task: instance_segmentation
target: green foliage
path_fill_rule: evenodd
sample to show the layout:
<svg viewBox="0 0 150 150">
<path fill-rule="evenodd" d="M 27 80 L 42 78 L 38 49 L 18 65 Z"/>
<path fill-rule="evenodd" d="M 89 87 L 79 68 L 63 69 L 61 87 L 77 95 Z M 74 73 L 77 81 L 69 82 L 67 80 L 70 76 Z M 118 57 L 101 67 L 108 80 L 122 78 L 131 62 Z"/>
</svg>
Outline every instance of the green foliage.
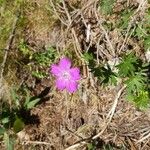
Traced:
<svg viewBox="0 0 150 150">
<path fill-rule="evenodd" d="M 125 81 L 125 83 L 127 86 L 127 91 L 126 89 L 127 95 L 127 99 L 131 101 L 135 102 L 136 105 L 141 108 L 146 106 L 147 104 L 148 106 L 148 100 L 146 100 L 146 98 L 142 91 L 143 91 L 147 92 L 145 91 L 147 87 L 146 84 L 147 79 L 146 76 L 145 76 L 141 73 L 137 73 L 139 74 L 136 74 Z M 142 95 L 141 93 L 142 92 Z"/>
<path fill-rule="evenodd" d="M 140 91 L 136 96 L 133 101 L 138 108 L 143 109 L 148 108 L 150 101 L 150 99 L 148 91 Z"/>
<path fill-rule="evenodd" d="M 7 40 L 9 36 L 11 29 L 11 25 L 13 21 L 14 16 L 10 10 L 5 10 L 5 6 L 3 6 L 3 9 L 0 9 L 0 15 L 1 13 L 0 20 L 1 18 L 0 31 L 1 38 L 0 43 L 0 49 L 1 49 L 5 48 Z"/>
<path fill-rule="evenodd" d="M 94 60 L 93 54 L 88 52 L 86 52 L 83 54 L 83 58 L 84 58 L 86 62 L 91 63 L 89 62 Z"/>
<path fill-rule="evenodd" d="M 54 48 L 50 47 L 43 52 L 35 53 L 33 56 L 33 60 L 35 60 L 35 62 L 37 65 L 44 66 L 50 66 L 50 65 L 54 60 L 56 56 L 56 50 Z"/>
<path fill-rule="evenodd" d="M 96 146 L 92 143 L 88 143 L 87 146 L 88 150 L 96 150 Z"/>
<path fill-rule="evenodd" d="M 19 99 L 20 99 L 16 92 L 17 89 L 13 88 L 15 89 L 11 89 L 11 94 L 13 102 L 14 101 L 16 109 L 17 108 L 21 107 L 20 106 L 20 102 Z"/>
<path fill-rule="evenodd" d="M 137 60 L 136 56 L 132 53 L 131 54 L 125 55 L 122 59 L 120 64 L 116 66 L 119 70 L 119 75 L 122 77 L 130 76 L 130 75 L 134 74 L 135 70 L 136 70 L 135 65 L 137 64 Z"/>
<path fill-rule="evenodd" d="M 132 76 L 128 79 L 127 79 L 125 83 L 128 85 L 127 89 L 128 93 L 134 94 L 135 92 L 135 95 L 137 91 L 140 91 L 144 89 L 145 88 L 145 84 L 146 80 L 145 75 L 144 77 L 141 73 L 137 73 L 139 74 L 134 74 L 136 75 Z"/>
<path fill-rule="evenodd" d="M 24 124 L 22 116 L 20 116 L 20 110 L 28 111 L 29 110 L 36 106 L 36 104 L 41 100 L 38 98 L 30 96 L 29 92 L 26 89 L 25 92 L 25 100 L 23 104 L 22 103 L 21 98 L 17 93 L 16 95 L 16 90 L 12 90 L 12 94 L 13 106 L 11 108 L 7 105 L 9 104 L 3 104 L 3 109 L 0 116 L 0 122 L 3 126 L 3 128 L 8 129 L 11 127 L 13 127 L 14 131 L 17 132 L 18 132 L 24 128 Z"/>
<path fill-rule="evenodd" d="M 0 137 L 2 134 L 3 136 L 6 131 L 6 129 L 2 127 L 0 127 Z"/>
<path fill-rule="evenodd" d="M 21 40 L 18 47 L 19 51 L 21 51 L 24 56 L 27 56 L 25 55 L 29 56 L 30 60 L 32 57 L 33 52 L 29 49 L 29 48 L 26 42 L 22 39 Z"/>
<path fill-rule="evenodd" d="M 92 70 L 95 68 L 96 64 L 94 60 L 94 57 L 92 53 L 86 52 L 83 54 L 83 58 Z"/>
<path fill-rule="evenodd" d="M 145 29 L 144 26 L 142 24 L 138 24 L 135 30 L 135 32 L 134 36 L 136 36 L 140 39 L 141 39 L 146 36 L 147 36 L 146 32 L 147 33 L 146 27 Z"/>
<path fill-rule="evenodd" d="M 141 61 L 134 55 L 131 53 L 126 55 L 125 55 L 121 61 L 119 65 L 115 66 L 119 69 L 119 77 L 121 77 L 122 78 L 124 82 L 122 83 L 126 84 L 126 92 L 127 98 L 128 100 L 133 102 L 138 107 L 141 109 L 146 108 L 149 104 L 149 100 L 150 98 L 148 92 L 148 84 L 147 86 L 148 77 L 146 73 L 147 71 L 148 73 L 148 64 L 145 64 Z"/>
<path fill-rule="evenodd" d="M 5 128 L 9 128 L 9 127 L 11 123 L 14 118 L 14 114 L 12 113 L 11 112 L 10 108 L 8 108 L 10 107 L 5 104 L 3 104 L 3 106 L 1 107 L 3 107 L 2 111 L 0 115 L 0 124 Z"/>
<path fill-rule="evenodd" d="M 46 73 L 38 70 L 36 71 L 32 71 L 32 76 L 36 77 L 37 78 L 42 79 L 46 77 L 48 75 Z"/>
<path fill-rule="evenodd" d="M 13 128 L 16 133 L 24 129 L 25 125 L 23 121 L 19 118 L 16 118 L 16 119 L 13 125 Z"/>
<path fill-rule="evenodd" d="M 150 50 L 150 35 L 148 36 L 146 36 L 144 40 L 144 46 L 146 51 L 149 50 Z"/>
<path fill-rule="evenodd" d="M 92 70 L 95 76 L 99 78 L 102 84 L 109 85 L 116 85 L 117 81 L 117 77 L 116 73 L 113 72 L 109 65 L 108 64 L 106 68 L 106 66 L 102 67 L 97 67 Z"/>
<path fill-rule="evenodd" d="M 34 53 L 33 56 L 34 65 L 38 66 L 36 67 L 36 71 L 35 69 L 32 69 L 32 75 L 37 78 L 41 79 L 46 77 L 47 75 L 48 77 L 48 73 L 46 73 L 44 68 L 49 67 L 54 61 L 57 55 L 57 53 L 55 49 L 51 47 L 50 47 L 43 52 Z"/>
<path fill-rule="evenodd" d="M 150 32 L 150 25 L 149 27 L 150 21 L 150 10 L 148 10 L 145 14 L 143 21 L 137 24 L 137 26 L 133 34 L 134 37 L 136 37 L 143 42 L 144 47 L 145 51 L 149 50 L 150 48 L 150 34 L 149 36 Z"/>
<path fill-rule="evenodd" d="M 91 53 L 85 52 L 87 53 L 84 53 L 83 57 L 88 64 L 88 65 L 91 70 L 92 73 L 93 71 L 94 76 L 98 78 L 100 80 L 101 84 L 110 85 L 108 84 L 115 85 L 117 82 L 117 77 L 116 73 L 113 72 L 111 68 L 108 64 L 106 65 L 101 65 L 97 66 L 93 56 Z"/>
<path fill-rule="evenodd" d="M 26 110 L 32 109 L 33 108 L 37 105 L 40 100 L 40 98 L 34 97 L 32 97 L 27 89 L 24 89 L 25 93 L 25 100 L 22 106 L 21 107 Z M 20 105 L 21 105 L 21 104 L 20 103 Z"/>
<path fill-rule="evenodd" d="M 36 104 L 37 105 L 40 100 L 40 98 L 37 98 L 31 97 L 28 95 L 26 99 L 24 104 L 24 108 L 28 110 L 33 108 L 33 106 L 34 108 Z"/>
<path fill-rule="evenodd" d="M 121 11 L 121 16 L 120 14 L 121 18 L 118 23 L 118 27 L 122 29 L 126 29 L 128 26 L 130 19 L 131 15 L 132 17 L 133 11 L 134 10 L 129 9 L 125 9 L 122 13 Z"/>
<path fill-rule="evenodd" d="M 102 13 L 108 15 L 106 14 L 111 14 L 112 12 L 113 6 L 116 0 L 101 0 L 100 5 L 100 9 Z"/>
<path fill-rule="evenodd" d="M 7 150 L 14 150 L 14 139 L 11 137 L 9 135 L 6 131 L 4 134 L 4 137 L 3 137 L 6 149 Z"/>
<path fill-rule="evenodd" d="M 24 89 L 25 93 L 25 95 L 23 95 L 19 96 L 17 93 L 18 89 L 14 88 L 16 89 L 13 89 L 11 93 L 12 93 L 12 98 L 13 102 L 11 108 L 6 102 L 6 104 L 4 103 L 2 107 L 3 107 L 2 111 L 0 115 L 0 125 L 1 123 L 0 132 L 0 137 L 3 137 L 4 142 L 7 150 L 11 150 L 14 148 L 14 144 L 15 140 L 13 137 L 15 133 L 17 133 L 22 130 L 24 129 L 25 125 L 26 118 L 24 118 L 24 117 L 21 113 L 22 110 L 28 112 L 34 107 L 36 106 L 36 105 L 40 100 L 39 98 L 33 97 L 30 94 L 28 90 Z M 9 133 L 9 132 L 12 128 L 14 132 L 13 133 L 11 137 Z M 24 103 L 22 103 L 22 98 L 25 99 Z"/>
<path fill-rule="evenodd" d="M 107 144 L 103 146 L 103 150 L 114 150 L 114 148 L 109 144 Z"/>
<path fill-rule="evenodd" d="M 95 77 L 97 77 L 100 81 L 101 84 L 106 85 L 117 85 L 117 83 L 118 79 L 122 79 L 124 85 L 125 83 L 126 87 L 126 92 L 127 98 L 128 100 L 133 102 L 138 107 L 142 109 L 150 104 L 149 103 L 148 85 L 147 80 L 148 82 L 148 77 L 146 73 L 147 71 L 148 73 L 148 68 L 149 64 L 146 64 L 144 63 L 132 53 L 127 54 L 123 56 L 118 65 L 117 65 L 113 67 L 118 69 L 118 73 L 114 72 L 109 64 L 105 64 L 105 65 L 102 64 L 98 66 L 96 66 L 96 63 L 92 54 L 90 53 L 85 53 L 83 58 L 85 59 L 88 64 L 89 67 L 93 73 Z"/>
</svg>

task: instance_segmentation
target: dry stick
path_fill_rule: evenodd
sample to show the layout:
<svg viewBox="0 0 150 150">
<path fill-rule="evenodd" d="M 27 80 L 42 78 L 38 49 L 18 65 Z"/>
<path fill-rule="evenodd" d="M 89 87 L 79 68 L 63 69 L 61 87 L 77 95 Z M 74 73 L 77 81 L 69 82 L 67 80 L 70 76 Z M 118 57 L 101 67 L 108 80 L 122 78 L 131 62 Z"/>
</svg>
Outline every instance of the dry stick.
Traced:
<svg viewBox="0 0 150 150">
<path fill-rule="evenodd" d="M 80 15 L 82 11 L 83 11 L 95 2 L 95 0 L 91 0 L 87 3 L 85 3 L 85 7 L 84 5 L 81 9 L 77 10 L 78 11 L 74 18 L 74 20 Z"/>
<path fill-rule="evenodd" d="M 95 10 L 95 15 L 99 25 L 100 25 L 100 27 L 103 31 L 105 35 L 107 41 L 111 50 L 111 54 L 115 57 L 115 50 L 111 42 L 107 32 L 101 23 L 97 13 Z M 96 6 L 95 5 L 95 7 L 96 7 Z"/>
<path fill-rule="evenodd" d="M 107 32 L 100 22 L 101 21 L 98 21 L 100 25 L 100 26 L 104 33 L 110 48 L 111 49 L 111 53 L 109 54 L 112 54 L 115 58 L 115 49 L 114 49 L 110 40 Z"/>
<path fill-rule="evenodd" d="M 81 59 L 83 67 L 83 72 L 84 70 L 83 75 L 86 75 L 87 66 L 82 56 L 84 55 L 82 54 L 80 45 L 75 31 L 73 27 L 71 30 L 71 31 L 75 40 L 76 45 L 77 49 L 75 48 L 76 55 L 77 55 L 79 59 Z M 64 9 L 69 21 L 70 26 L 72 22 L 72 21 L 71 17 L 68 11 L 64 0 L 62 0 L 63 5 Z"/>
<path fill-rule="evenodd" d="M 119 99 L 123 91 L 126 87 L 127 86 L 123 86 L 118 92 L 115 99 L 112 107 L 107 116 L 108 121 L 104 126 L 104 127 L 100 133 L 99 131 L 99 133 L 90 139 L 94 140 L 97 139 L 99 136 L 100 138 L 100 134 L 101 136 L 103 132 L 104 132 L 111 121 L 115 112 L 118 102 Z M 75 144 L 65 149 L 66 150 L 71 150 L 80 146 L 83 145 L 87 144 L 86 140 L 88 139 L 85 139 L 85 140 Z"/>
<path fill-rule="evenodd" d="M 114 115 L 118 102 L 119 99 L 123 91 L 126 87 L 127 86 L 123 86 L 118 92 L 115 99 L 111 109 L 108 114 L 106 118 L 107 120 L 108 118 L 108 121 L 101 132 L 94 136 L 92 139 L 96 139 L 97 138 L 104 132 L 108 125 L 111 121 Z"/>
<path fill-rule="evenodd" d="M 75 144 L 65 149 L 66 150 L 72 150 L 80 146 L 87 144 L 87 142 L 83 141 L 82 142 Z"/>
<path fill-rule="evenodd" d="M 67 26 L 67 23 L 61 19 L 61 18 L 57 12 L 55 8 L 54 4 L 52 0 L 50 0 L 50 3 L 55 13 L 58 18 L 63 24 Z"/>
<path fill-rule="evenodd" d="M 118 102 L 119 99 L 123 91 L 126 87 L 127 86 L 123 86 L 118 92 L 114 101 L 113 105 L 106 118 L 108 119 L 109 117 L 109 121 L 108 122 L 110 123 L 115 112 Z"/>
<path fill-rule="evenodd" d="M 144 140 L 149 138 L 150 137 L 150 133 L 148 134 L 136 142 L 137 144 L 144 141 Z"/>
<path fill-rule="evenodd" d="M 67 127 L 66 126 L 66 131 L 67 131 L 78 138 L 80 138 L 82 141 L 84 138 L 76 133 L 75 133 L 72 131 Z"/>
<path fill-rule="evenodd" d="M 16 28 L 17 22 L 19 18 L 19 16 L 15 17 L 15 19 L 13 23 L 11 32 L 8 40 L 7 45 L 5 49 L 5 52 L 2 64 L 1 65 L 0 79 L 1 80 L 2 80 L 4 72 L 4 70 L 7 58 L 9 49 L 10 49 L 11 45 L 13 41 L 14 36 Z"/>
<path fill-rule="evenodd" d="M 145 148 L 149 142 L 149 138 L 145 143 L 144 141 L 144 144 L 141 148 L 141 150 L 145 150 L 147 148 Z"/>
<path fill-rule="evenodd" d="M 46 142 L 34 141 L 27 141 L 23 142 L 26 144 L 30 144 L 43 145 L 52 145 L 50 143 Z"/>
</svg>

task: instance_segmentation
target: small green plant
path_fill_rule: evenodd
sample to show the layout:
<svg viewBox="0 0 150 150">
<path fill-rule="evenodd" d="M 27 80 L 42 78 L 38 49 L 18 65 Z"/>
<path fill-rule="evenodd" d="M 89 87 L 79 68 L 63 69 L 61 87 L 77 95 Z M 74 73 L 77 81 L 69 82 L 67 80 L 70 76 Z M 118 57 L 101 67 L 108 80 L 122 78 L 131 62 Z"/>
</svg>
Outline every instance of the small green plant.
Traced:
<svg viewBox="0 0 150 150">
<path fill-rule="evenodd" d="M 47 73 L 37 70 L 38 71 L 32 71 L 32 76 L 36 77 L 37 78 L 42 79 L 46 77 L 47 75 Z"/>
<path fill-rule="evenodd" d="M 134 74 L 134 73 L 136 69 L 135 64 L 136 66 L 137 60 L 138 59 L 134 56 L 135 55 L 131 53 L 131 54 L 123 56 L 123 57 L 119 65 L 115 66 L 119 69 L 119 76 L 124 77 L 129 76 L 133 74 Z"/>
<path fill-rule="evenodd" d="M 137 23 L 137 25 L 134 32 L 133 31 L 133 36 L 137 38 L 139 40 L 143 42 L 143 44 L 145 51 L 149 50 L 150 48 L 150 37 L 149 33 L 150 29 L 149 23 L 150 25 L 150 10 L 147 10 L 144 16 L 144 18 L 142 22 Z"/>
<path fill-rule="evenodd" d="M 34 60 L 36 64 L 41 66 L 46 67 L 50 66 L 50 65 L 54 60 L 56 56 L 56 50 L 54 48 L 50 47 L 48 48 L 43 52 L 39 52 L 34 54 L 33 56 L 33 60 Z"/>
<path fill-rule="evenodd" d="M 146 36 L 144 39 L 144 46 L 146 51 L 150 50 L 150 36 Z"/>
<path fill-rule="evenodd" d="M 29 48 L 29 47 L 26 42 L 22 39 L 21 40 L 18 47 L 19 51 L 22 52 L 23 55 L 26 56 L 28 56 L 31 60 L 33 53 Z"/>
<path fill-rule="evenodd" d="M 96 62 L 94 62 L 94 58 L 92 54 L 90 53 L 85 53 L 83 58 L 86 60 L 88 65 L 91 70 L 92 73 L 93 71 L 94 76 L 98 78 L 101 84 L 106 85 L 117 85 L 118 78 L 119 80 L 120 78 L 125 86 L 126 84 L 126 98 L 130 101 L 134 103 L 135 105 L 141 109 L 143 109 L 149 106 L 150 98 L 148 83 L 148 74 L 147 76 L 148 69 L 148 65 L 150 64 L 146 64 L 136 57 L 134 53 L 130 53 L 123 56 L 121 59 L 119 64 L 114 66 L 118 71 L 119 72 L 114 72 L 110 66 L 109 64 L 102 64 L 98 66 L 96 66 Z"/>
<path fill-rule="evenodd" d="M 149 65 L 145 64 L 132 53 L 125 55 L 122 59 L 119 65 L 115 66 L 119 69 L 119 77 L 122 78 L 124 84 L 126 84 L 126 91 L 127 99 L 135 103 L 135 105 L 141 109 L 148 107 L 150 98 L 148 92 L 149 91 L 148 86 L 148 82 L 147 84 L 148 79 L 148 75 L 147 74 L 148 70 L 148 66 Z"/>
<path fill-rule="evenodd" d="M 87 145 L 87 149 L 90 150 L 96 150 L 96 146 L 92 143 L 88 143 Z"/>
<path fill-rule="evenodd" d="M 24 101 L 23 107 L 27 110 L 32 109 L 34 106 L 35 108 L 35 106 L 40 100 L 40 98 L 31 97 L 28 91 L 26 91 L 27 95 L 26 96 L 25 103 Z"/>
<path fill-rule="evenodd" d="M 133 10 L 128 8 L 129 9 L 125 9 L 125 10 L 121 12 L 120 17 L 120 21 L 119 19 L 117 24 L 119 24 L 117 26 L 122 29 L 126 29 L 128 27 L 131 17 L 133 13 Z"/>
<path fill-rule="evenodd" d="M 107 64 L 107 66 L 101 66 L 97 67 L 92 70 L 95 76 L 98 77 L 101 82 L 101 84 L 106 85 L 116 85 L 117 81 L 117 77 L 116 73 L 112 71 L 111 67 Z"/>
<path fill-rule="evenodd" d="M 0 137 L 2 137 L 6 146 L 6 149 L 9 150 L 13 149 L 13 147 L 15 140 L 15 134 L 24 129 L 26 121 L 26 119 L 21 113 L 22 109 L 23 110 L 27 112 L 29 111 L 34 107 L 35 107 L 40 100 L 39 98 L 32 97 L 26 89 L 25 92 L 25 101 L 21 100 L 21 97 L 17 94 L 16 90 L 13 89 L 11 93 L 12 93 L 12 98 L 13 102 L 12 106 L 10 106 L 6 103 L 3 104 L 2 108 L 3 108 L 1 113 L 0 116 Z M 12 129 L 14 130 L 11 130 Z"/>
<path fill-rule="evenodd" d="M 107 14 L 106 15 L 111 13 L 113 8 L 113 6 L 116 0 L 101 0 L 100 5 L 100 9 L 103 14 Z"/>
<path fill-rule="evenodd" d="M 83 56 L 83 57 L 86 61 L 88 65 L 91 70 L 92 73 L 93 71 L 94 76 L 98 78 L 99 79 L 101 84 L 106 85 L 110 85 L 108 84 L 115 85 L 116 85 L 117 81 L 117 76 L 115 72 L 113 72 L 113 71 L 109 64 L 102 64 L 98 66 L 97 66 L 95 61 L 94 60 L 94 55 L 93 57 L 92 53 L 85 53 Z"/>
<path fill-rule="evenodd" d="M 37 69 L 35 70 L 34 68 L 32 71 L 32 75 L 37 78 L 41 79 L 44 78 L 50 74 L 46 73 L 44 68 L 45 68 L 49 67 L 52 63 L 52 61 L 53 63 L 56 57 L 56 53 L 57 54 L 55 49 L 51 47 L 50 47 L 43 52 L 34 53 L 33 56 L 34 65 L 39 66 L 35 68 Z"/>
<path fill-rule="evenodd" d="M 5 132 L 4 133 L 4 134 L 3 138 L 5 146 L 7 150 L 13 150 L 14 148 L 15 140 L 12 136 L 11 137 L 9 133 Z"/>
</svg>

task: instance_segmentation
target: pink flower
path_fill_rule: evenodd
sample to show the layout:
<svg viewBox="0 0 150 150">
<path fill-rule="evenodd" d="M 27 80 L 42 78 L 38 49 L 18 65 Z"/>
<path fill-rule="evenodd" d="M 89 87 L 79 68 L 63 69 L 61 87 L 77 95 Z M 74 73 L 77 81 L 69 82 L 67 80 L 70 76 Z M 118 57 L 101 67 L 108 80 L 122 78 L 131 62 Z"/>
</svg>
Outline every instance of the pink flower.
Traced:
<svg viewBox="0 0 150 150">
<path fill-rule="evenodd" d="M 71 61 L 67 58 L 62 58 L 59 63 L 58 65 L 54 64 L 51 67 L 51 72 L 55 77 L 56 75 L 56 86 L 59 90 L 63 90 L 65 89 L 71 93 L 75 92 L 77 90 L 78 86 L 78 79 L 79 81 L 81 77 L 80 76 L 80 72 L 79 68 L 75 67 L 76 68 L 71 68 Z"/>
</svg>

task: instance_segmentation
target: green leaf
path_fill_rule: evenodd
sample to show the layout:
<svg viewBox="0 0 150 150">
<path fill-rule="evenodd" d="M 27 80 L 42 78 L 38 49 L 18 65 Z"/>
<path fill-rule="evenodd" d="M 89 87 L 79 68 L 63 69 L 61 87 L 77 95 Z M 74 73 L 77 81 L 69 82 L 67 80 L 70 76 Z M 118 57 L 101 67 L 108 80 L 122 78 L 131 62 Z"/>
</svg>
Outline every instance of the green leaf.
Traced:
<svg viewBox="0 0 150 150">
<path fill-rule="evenodd" d="M 112 11 L 113 6 L 116 0 L 101 0 L 100 7 L 103 14 L 107 14 L 106 15 L 111 13 Z"/>
<path fill-rule="evenodd" d="M 131 94 L 135 94 L 139 92 L 144 89 L 146 84 L 145 85 L 146 79 L 145 75 L 144 77 L 142 73 L 139 73 L 135 75 L 130 77 L 129 79 L 125 81 L 125 82 L 127 86 L 127 93 Z"/>
<path fill-rule="evenodd" d="M 31 99 L 29 91 L 26 89 L 25 88 L 26 95 L 26 99 L 24 105 L 25 106 L 29 103 L 30 99 Z"/>
<path fill-rule="evenodd" d="M 130 9 L 125 9 L 121 14 L 121 18 L 118 23 L 118 26 L 123 29 L 127 28 L 130 20 L 131 15 L 132 17 L 133 11 Z"/>
<path fill-rule="evenodd" d="M 0 127 L 0 135 L 3 135 L 6 131 L 6 129 L 2 127 Z"/>
<path fill-rule="evenodd" d="M 88 150 L 96 150 L 96 146 L 94 144 L 90 143 L 88 143 L 87 146 Z"/>
<path fill-rule="evenodd" d="M 147 36 L 144 40 L 144 46 L 146 51 L 150 49 L 150 36 Z"/>
<path fill-rule="evenodd" d="M 12 89 L 11 91 L 11 95 L 14 102 L 17 108 L 18 107 L 20 106 L 19 97 L 16 93 L 15 89 Z"/>
<path fill-rule="evenodd" d="M 147 33 L 146 29 L 141 25 L 138 25 L 135 30 L 135 36 L 136 36 L 140 39 L 147 35 L 146 33 Z"/>
<path fill-rule="evenodd" d="M 9 136 L 5 131 L 4 136 L 4 141 L 6 149 L 7 150 L 14 150 L 14 143 L 13 138 L 12 140 Z"/>
<path fill-rule="evenodd" d="M 134 101 L 137 107 L 141 109 L 144 109 L 148 107 L 149 105 L 150 99 L 149 95 L 147 91 L 140 91 L 136 97 L 135 96 Z"/>
<path fill-rule="evenodd" d="M 56 50 L 54 48 L 50 47 L 43 52 L 35 53 L 33 56 L 33 58 L 38 65 L 43 66 L 49 66 L 54 60 L 56 56 Z"/>
<path fill-rule="evenodd" d="M 31 101 L 26 104 L 26 108 L 28 109 L 32 109 L 34 106 L 35 108 L 35 106 L 40 100 L 40 98 L 38 98 L 36 99 Z"/>
<path fill-rule="evenodd" d="M 16 133 L 22 130 L 23 130 L 23 129 L 25 125 L 23 121 L 19 118 L 17 118 L 14 123 L 13 126 L 13 128 Z"/>
<path fill-rule="evenodd" d="M 116 75 L 112 70 L 108 64 L 107 67 L 108 68 L 103 67 L 101 68 L 102 70 L 102 79 L 101 77 L 102 83 L 113 85 L 116 85 L 117 81 L 117 76 Z"/>
<path fill-rule="evenodd" d="M 41 79 L 45 78 L 47 74 L 45 72 L 37 71 L 32 71 L 32 76 L 36 77 L 37 78 Z"/>
<path fill-rule="evenodd" d="M 119 72 L 118 72 L 120 76 L 125 77 L 132 75 L 135 70 L 135 64 L 137 64 L 137 59 L 135 55 L 131 53 L 132 54 L 129 54 L 123 57 L 123 58 L 120 64 L 116 66 L 119 70 Z"/>
<path fill-rule="evenodd" d="M 88 62 L 94 60 L 93 54 L 88 52 L 87 52 L 83 54 L 83 58 Z"/>
<path fill-rule="evenodd" d="M 94 76 L 98 78 L 101 82 L 102 84 L 109 85 L 116 85 L 117 81 L 117 77 L 116 73 L 112 71 L 111 67 L 108 65 L 104 67 L 100 66 L 96 67 L 91 70 L 94 74 Z"/>
<path fill-rule="evenodd" d="M 4 117 L 6 118 L 2 118 L 1 121 L 4 125 L 5 124 L 9 123 L 10 119 L 9 117 Z"/>
</svg>

